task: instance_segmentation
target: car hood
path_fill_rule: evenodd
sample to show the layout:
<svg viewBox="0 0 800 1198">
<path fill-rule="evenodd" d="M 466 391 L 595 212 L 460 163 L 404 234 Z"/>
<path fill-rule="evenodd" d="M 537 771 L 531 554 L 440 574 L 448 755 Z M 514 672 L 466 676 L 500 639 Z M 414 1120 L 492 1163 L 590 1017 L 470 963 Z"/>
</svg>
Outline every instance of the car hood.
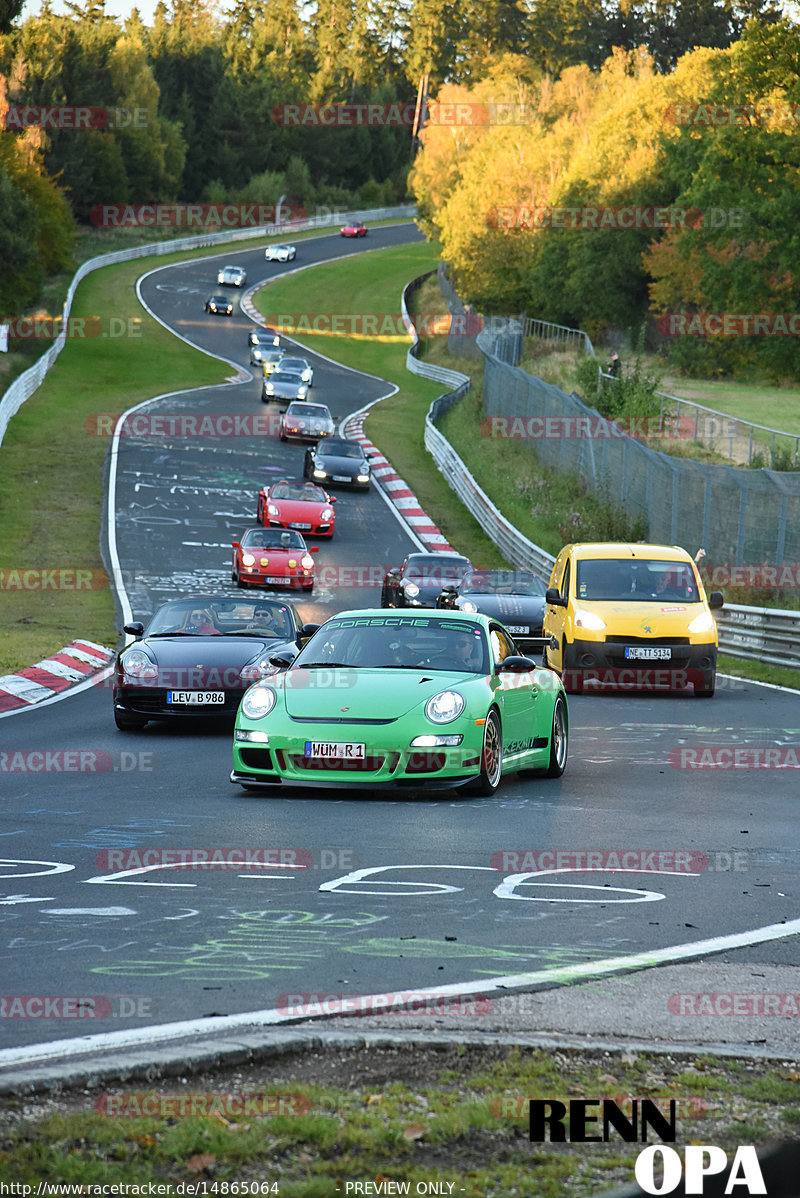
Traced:
<svg viewBox="0 0 800 1198">
<path fill-rule="evenodd" d="M 701 602 L 691 603 L 679 600 L 657 600 L 621 602 L 613 601 L 590 601 L 576 600 L 575 606 L 597 614 L 606 624 L 606 635 L 620 635 L 665 637 L 674 636 L 687 637 L 687 625 L 706 609 Z"/>
<path fill-rule="evenodd" d="M 301 380 L 296 383 L 276 382 L 272 380 L 271 376 L 267 376 L 269 379 L 273 394 L 293 398 L 297 398 L 298 388 L 307 386 Z"/>
<path fill-rule="evenodd" d="M 367 721 L 399 719 L 412 710 L 421 710 L 427 700 L 442 690 L 457 689 L 464 693 L 464 686 L 473 687 L 481 676 L 448 671 L 377 669 L 338 669 L 320 667 L 309 670 L 298 668 L 281 675 L 287 713 L 298 719 L 362 720 Z M 437 725 L 430 724 L 430 731 L 436 731 Z"/>
<path fill-rule="evenodd" d="M 324 453 L 317 453 L 314 458 L 317 465 L 331 473 L 349 476 L 354 476 L 361 472 L 368 473 L 369 469 L 362 460 Z"/>
<path fill-rule="evenodd" d="M 287 519 L 297 521 L 307 521 L 319 516 L 322 510 L 330 505 L 326 502 L 318 501 L 304 501 L 273 499 L 268 502 L 277 508 L 281 517 Z"/>
<path fill-rule="evenodd" d="M 143 680 L 141 685 L 181 689 L 234 689 L 248 685 L 240 679 L 239 672 L 247 663 L 267 653 L 275 652 L 289 644 L 294 646 L 295 642 L 280 638 L 221 636 L 193 636 L 189 637 L 161 637 L 136 643 L 128 648 L 144 646 L 159 668 L 157 680 Z"/>
<path fill-rule="evenodd" d="M 545 596 L 475 594 L 459 596 L 459 606 L 468 601 L 474 604 L 478 612 L 485 614 L 505 624 L 514 624 L 541 621 L 545 605 Z"/>
<path fill-rule="evenodd" d="M 279 567 L 285 567 L 289 559 L 299 561 L 309 550 L 295 547 L 289 549 L 280 547 L 261 548 L 245 546 L 241 547 L 241 555 L 248 554 L 254 557 L 258 564 L 267 564 Z"/>
</svg>

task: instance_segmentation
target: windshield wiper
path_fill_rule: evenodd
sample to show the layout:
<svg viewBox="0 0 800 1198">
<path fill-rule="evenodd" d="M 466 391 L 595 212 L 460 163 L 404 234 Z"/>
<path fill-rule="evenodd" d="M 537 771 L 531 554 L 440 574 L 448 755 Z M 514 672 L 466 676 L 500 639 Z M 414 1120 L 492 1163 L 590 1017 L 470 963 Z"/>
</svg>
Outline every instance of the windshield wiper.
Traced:
<svg viewBox="0 0 800 1198">
<path fill-rule="evenodd" d="M 331 668 L 357 668 L 350 663 L 336 662 L 299 662 L 295 661 L 292 665 L 302 668 L 326 667 Z"/>
</svg>

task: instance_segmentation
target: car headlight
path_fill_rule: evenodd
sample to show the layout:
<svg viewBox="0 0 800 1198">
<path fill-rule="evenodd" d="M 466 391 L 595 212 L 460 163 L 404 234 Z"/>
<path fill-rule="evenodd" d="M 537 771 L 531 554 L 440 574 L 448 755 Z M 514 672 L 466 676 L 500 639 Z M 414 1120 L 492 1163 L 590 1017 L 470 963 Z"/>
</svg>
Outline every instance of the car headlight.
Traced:
<svg viewBox="0 0 800 1198">
<path fill-rule="evenodd" d="M 360 473 L 357 477 L 357 481 L 362 482 L 368 482 L 371 476 L 367 473 Z"/>
<path fill-rule="evenodd" d="M 709 611 L 702 611 L 688 624 L 688 633 L 693 634 L 713 633 L 715 626 L 713 617 Z"/>
<path fill-rule="evenodd" d="M 317 467 L 313 472 L 314 477 L 318 478 L 323 479 L 327 477 L 327 472 L 324 470 Z"/>
<path fill-rule="evenodd" d="M 464 697 L 457 691 L 447 690 L 438 693 L 428 701 L 425 707 L 425 715 L 432 722 L 439 724 L 445 724 L 451 722 L 463 713 L 466 704 Z"/>
<path fill-rule="evenodd" d="M 279 510 L 277 506 L 269 502 L 268 507 L 268 514 L 275 517 L 279 516 Z"/>
<path fill-rule="evenodd" d="M 266 384 L 266 390 L 268 394 L 274 394 L 274 385 L 271 381 Z"/>
<path fill-rule="evenodd" d="M 333 512 L 332 508 L 327 507 L 322 510 L 320 519 L 323 521 L 327 521 L 331 519 L 333 515 Z"/>
<path fill-rule="evenodd" d="M 297 392 L 298 398 L 305 398 L 307 394 L 307 387 L 303 386 L 299 386 Z"/>
<path fill-rule="evenodd" d="M 122 656 L 121 663 L 126 674 L 132 677 L 141 678 L 156 678 L 158 673 L 157 667 L 145 653 L 138 649 L 133 649 Z"/>
<path fill-rule="evenodd" d="M 235 729 L 234 738 L 236 742 L 244 742 L 264 744 L 269 744 L 269 735 L 263 731 L 247 729 Z"/>
<path fill-rule="evenodd" d="M 460 734 L 425 734 L 415 737 L 410 743 L 410 747 L 415 748 L 428 748 L 444 746 L 454 747 L 460 745 L 464 737 Z"/>
<path fill-rule="evenodd" d="M 277 698 L 276 692 L 272 687 L 256 684 L 247 692 L 242 701 L 241 712 L 247 719 L 256 720 L 262 718 L 270 713 L 276 704 Z"/>
<path fill-rule="evenodd" d="M 246 566 L 254 566 L 256 558 L 251 554 L 245 553 L 242 558 L 242 564 Z"/>
<path fill-rule="evenodd" d="M 419 587 L 412 582 L 407 582 L 403 584 L 404 586 L 404 590 L 406 594 L 413 598 L 419 594 Z"/>
<path fill-rule="evenodd" d="M 464 601 L 461 606 L 461 610 L 471 613 L 476 613 L 477 609 L 476 605 L 470 601 Z"/>
<path fill-rule="evenodd" d="M 240 672 L 240 676 L 244 681 L 251 682 L 257 682 L 270 674 L 275 672 L 275 667 L 271 666 L 268 656 L 263 656 L 257 660 L 244 666 Z"/>
<path fill-rule="evenodd" d="M 314 560 L 312 556 L 306 553 L 301 560 L 301 564 L 304 569 L 309 570 L 314 566 Z"/>
<path fill-rule="evenodd" d="M 605 622 L 595 613 L 582 609 L 576 609 L 575 614 L 575 627 L 593 631 L 601 631 L 605 630 L 606 626 Z"/>
</svg>

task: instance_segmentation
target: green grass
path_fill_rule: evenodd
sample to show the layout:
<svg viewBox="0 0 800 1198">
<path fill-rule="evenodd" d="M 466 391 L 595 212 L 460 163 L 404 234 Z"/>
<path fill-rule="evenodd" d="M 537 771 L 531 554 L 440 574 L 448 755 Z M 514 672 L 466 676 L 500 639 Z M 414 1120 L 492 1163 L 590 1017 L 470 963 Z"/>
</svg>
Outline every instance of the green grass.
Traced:
<svg viewBox="0 0 800 1198">
<path fill-rule="evenodd" d="M 183 1182 L 202 1180 L 212 1184 L 277 1182 L 276 1192 L 290 1198 L 330 1198 L 345 1191 L 344 1183 L 378 1178 L 415 1184 L 437 1177 L 456 1182 L 455 1193 L 492 1198 L 535 1193 L 546 1198 L 587 1198 L 605 1187 L 632 1183 L 634 1163 L 642 1145 L 621 1142 L 553 1145 L 528 1142 L 526 1121 L 528 1096 L 557 1098 L 644 1097 L 678 1100 L 677 1146 L 690 1142 L 715 1143 L 729 1151 L 742 1142 L 744 1126 L 757 1144 L 786 1133 L 798 1095 L 797 1074 L 763 1063 L 728 1062 L 706 1055 L 691 1062 L 653 1055 L 506 1049 L 413 1049 L 326 1054 L 268 1061 L 239 1072 L 228 1071 L 161 1085 L 158 1090 L 130 1087 L 133 1092 L 213 1095 L 249 1092 L 300 1095 L 305 1113 L 275 1117 L 241 1116 L 114 1118 L 95 1113 L 96 1094 L 89 1091 L 36 1100 L 33 1114 L 28 1099 L 4 1099 L 0 1104 L 0 1153 L 5 1178 L 31 1185 L 43 1179 L 75 1184 L 120 1184 L 146 1180 L 169 1186 L 172 1195 Z M 347 1086 L 333 1079 L 348 1076 Z"/>
</svg>

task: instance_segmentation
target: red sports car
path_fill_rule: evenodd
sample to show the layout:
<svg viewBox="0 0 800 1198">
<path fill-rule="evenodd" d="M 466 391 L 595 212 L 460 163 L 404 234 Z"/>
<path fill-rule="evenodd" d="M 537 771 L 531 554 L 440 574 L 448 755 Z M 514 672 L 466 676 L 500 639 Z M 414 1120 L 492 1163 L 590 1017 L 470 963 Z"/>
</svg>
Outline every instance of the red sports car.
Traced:
<svg viewBox="0 0 800 1198">
<path fill-rule="evenodd" d="M 291 483 L 283 480 L 268 488 L 263 488 L 258 494 L 258 521 L 263 525 L 272 527 L 294 529 L 317 536 L 333 537 L 335 521 L 335 512 L 332 505 L 337 501 L 322 488 L 312 483 Z"/>
<path fill-rule="evenodd" d="M 341 232 L 341 236 L 346 237 L 362 237 L 366 236 L 368 231 L 366 226 L 362 223 L 355 223 L 342 227 Z"/>
<path fill-rule="evenodd" d="M 247 529 L 240 541 L 232 542 L 233 554 L 232 579 L 240 588 L 251 585 L 270 586 L 285 586 L 312 590 L 314 583 L 314 560 L 312 554 L 318 552 L 318 546 L 308 548 L 302 536 L 296 531 L 260 527 Z"/>
</svg>

